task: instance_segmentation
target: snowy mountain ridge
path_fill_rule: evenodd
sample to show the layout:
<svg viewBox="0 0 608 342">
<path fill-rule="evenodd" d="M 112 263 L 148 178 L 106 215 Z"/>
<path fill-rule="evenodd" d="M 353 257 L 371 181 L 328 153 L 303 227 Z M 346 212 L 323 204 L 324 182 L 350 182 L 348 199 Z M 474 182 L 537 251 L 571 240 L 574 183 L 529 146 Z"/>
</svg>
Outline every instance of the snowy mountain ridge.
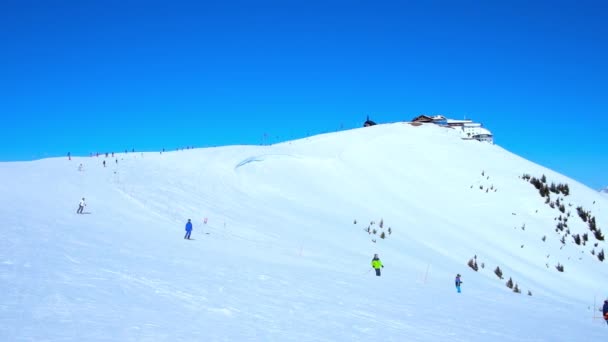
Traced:
<svg viewBox="0 0 608 342">
<path fill-rule="evenodd" d="M 316 136 L 269 146 L 231 146 L 161 153 L 128 153 L 102 167 L 102 158 L 52 158 L 33 162 L 0 164 L 0 215 L 3 225 L 0 242 L 0 275 L 7 289 L 0 294 L 0 337 L 4 340 L 77 340 L 344 341 L 407 340 L 518 341 L 522 340 L 567 341 L 584 338 L 598 340 L 606 335 L 605 324 L 592 307 L 608 296 L 605 287 L 608 271 L 597 255 L 606 248 L 578 214 L 578 207 L 608 232 L 608 199 L 574 180 L 523 159 L 495 145 L 461 139 L 454 131 L 433 125 L 395 123 Z M 546 179 L 543 184 L 568 184 L 569 195 L 549 191 L 549 204 L 525 175 Z M 377 252 L 385 265 L 381 278 L 370 273 L 370 258 Z M 189 217 L 194 222 L 193 241 L 183 240 L 184 224 Z M 457 272 L 463 275 L 463 294 L 455 294 L 453 279 Z M 81 196 L 88 202 L 84 215 L 74 214 Z M 521 291 L 518 295 L 504 285 L 510 277 Z M 589 235 L 584 245 L 575 243 L 574 235 Z M 477 272 L 466 265 L 472 258 L 478 265 Z M 493 272 L 499 266 L 503 280 Z"/>
</svg>

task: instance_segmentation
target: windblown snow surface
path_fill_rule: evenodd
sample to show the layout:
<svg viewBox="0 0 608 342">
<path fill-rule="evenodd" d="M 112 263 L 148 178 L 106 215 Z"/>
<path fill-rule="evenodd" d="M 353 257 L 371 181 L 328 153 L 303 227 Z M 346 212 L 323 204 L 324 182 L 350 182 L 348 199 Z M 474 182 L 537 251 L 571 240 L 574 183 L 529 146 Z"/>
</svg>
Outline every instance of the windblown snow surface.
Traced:
<svg viewBox="0 0 608 342">
<path fill-rule="evenodd" d="M 601 263 L 596 256 L 607 244 L 597 240 L 577 214 L 578 205 L 595 216 L 598 227 L 608 232 L 608 199 L 588 187 L 491 144 L 464 140 L 453 130 L 432 125 L 413 126 L 404 122 L 321 135 L 269 146 L 231 146 L 159 153 L 118 154 L 118 160 L 92 157 L 60 158 L 0 164 L 0 341 L 568 341 L 607 341 L 608 327 L 597 310 L 608 295 L 607 261 Z M 556 232 L 557 216 L 566 214 L 550 207 L 531 184 L 520 178 L 525 173 L 570 186 L 570 196 L 550 194 L 552 202 L 561 197 L 568 213 L 566 244 L 559 242 L 566 230 Z M 385 266 L 381 277 L 376 277 L 369 264 L 374 253 L 378 253 Z M 182 239 L 187 218 L 194 222 L 193 241 Z M 575 244 L 571 235 L 589 233 L 585 246 Z M 455 293 L 454 276 L 462 273 L 463 293 Z M 518 295 L 504 285 L 509 278 L 523 291 Z M 83 216 L 75 213 L 81 197 L 88 203 Z M 475 255 L 480 270 L 476 272 L 466 265 Z M 502 281 L 493 273 L 497 265 L 504 272 Z"/>
</svg>

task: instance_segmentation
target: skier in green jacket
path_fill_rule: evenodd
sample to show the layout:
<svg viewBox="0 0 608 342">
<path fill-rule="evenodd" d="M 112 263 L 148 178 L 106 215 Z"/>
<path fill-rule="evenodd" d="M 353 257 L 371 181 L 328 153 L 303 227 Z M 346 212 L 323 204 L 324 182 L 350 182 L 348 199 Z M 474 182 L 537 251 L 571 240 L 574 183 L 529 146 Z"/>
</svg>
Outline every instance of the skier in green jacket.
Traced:
<svg viewBox="0 0 608 342">
<path fill-rule="evenodd" d="M 374 257 L 371 262 L 371 266 L 375 269 L 376 275 L 377 276 L 381 276 L 381 268 L 383 268 L 384 267 L 378 256 L 378 254 L 374 254 Z"/>
</svg>

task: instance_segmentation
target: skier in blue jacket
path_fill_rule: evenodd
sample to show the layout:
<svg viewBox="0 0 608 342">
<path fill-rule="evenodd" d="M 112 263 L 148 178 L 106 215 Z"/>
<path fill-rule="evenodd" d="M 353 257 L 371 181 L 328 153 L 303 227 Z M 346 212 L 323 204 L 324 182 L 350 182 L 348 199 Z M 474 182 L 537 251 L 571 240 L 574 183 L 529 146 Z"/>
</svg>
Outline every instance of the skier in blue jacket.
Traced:
<svg viewBox="0 0 608 342">
<path fill-rule="evenodd" d="M 458 293 L 461 293 L 461 283 L 462 283 L 461 279 L 461 275 L 459 274 L 457 274 L 455 280 L 455 285 Z"/>
<path fill-rule="evenodd" d="M 190 239 L 190 237 L 193 227 L 192 229 L 192 224 L 190 219 L 188 219 L 188 221 L 185 227 L 186 233 L 184 237 L 184 239 Z"/>
</svg>

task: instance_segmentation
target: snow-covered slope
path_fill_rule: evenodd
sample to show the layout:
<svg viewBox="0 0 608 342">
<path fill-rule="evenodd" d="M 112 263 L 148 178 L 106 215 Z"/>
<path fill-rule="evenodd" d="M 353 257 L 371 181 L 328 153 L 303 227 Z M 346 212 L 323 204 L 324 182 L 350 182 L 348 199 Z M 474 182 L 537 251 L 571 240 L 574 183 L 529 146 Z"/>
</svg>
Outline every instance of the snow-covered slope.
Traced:
<svg viewBox="0 0 608 342">
<path fill-rule="evenodd" d="M 403 122 L 322 135 L 270 146 L 233 146 L 162 153 L 130 153 L 108 161 L 104 169 L 101 158 L 56 158 L 32 162 L 0 164 L 0 285 L 0 340 L 233 341 L 543 341 L 604 340 L 607 328 L 593 304 L 599 305 L 607 295 L 608 268 L 596 256 L 607 245 L 590 234 L 586 246 L 575 245 L 571 235 L 589 233 L 588 225 L 577 216 L 578 205 L 595 216 L 598 227 L 608 231 L 608 198 L 564 176 L 523 159 L 495 145 L 461 140 L 455 131 L 431 125 L 412 126 Z M 562 231 L 556 232 L 557 217 L 567 215 L 549 207 L 533 186 L 520 177 L 525 174 L 569 185 L 570 193 L 561 200 L 570 214 L 567 223 L 570 233 L 561 244 Z M 378 252 L 385 266 L 382 277 L 374 277 L 369 260 Z M 193 241 L 183 240 L 184 224 L 189 217 L 194 221 Z M 456 273 L 463 274 L 463 293 L 457 295 L 452 281 Z M 83 216 L 75 214 L 79 199 L 85 196 L 88 205 Z M 504 284 L 511 277 L 523 293 L 513 293 Z M 480 266 L 477 273 L 466 265 L 475 255 Z M 499 280 L 493 271 L 498 265 L 505 279 Z M 564 273 L 555 270 L 558 263 L 564 266 Z"/>
</svg>

